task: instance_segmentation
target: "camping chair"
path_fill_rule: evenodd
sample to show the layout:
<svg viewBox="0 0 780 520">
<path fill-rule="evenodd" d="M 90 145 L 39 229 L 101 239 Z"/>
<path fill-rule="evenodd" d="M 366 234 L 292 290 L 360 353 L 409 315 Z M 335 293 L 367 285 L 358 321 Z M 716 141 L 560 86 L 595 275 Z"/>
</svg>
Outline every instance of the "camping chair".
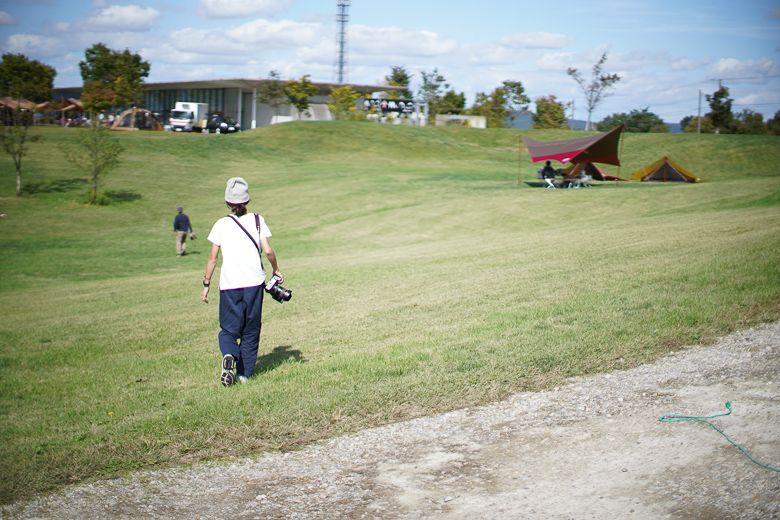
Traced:
<svg viewBox="0 0 780 520">
<path fill-rule="evenodd" d="M 571 188 L 590 187 L 589 181 L 591 181 L 592 177 L 583 173 L 578 176 L 570 180 L 569 179 L 568 187 Z"/>
<path fill-rule="evenodd" d="M 564 181 L 567 188 L 571 188 L 590 187 L 589 181 L 592 181 L 592 176 L 586 174 L 585 168 L 583 168 L 578 175 L 571 177 L 564 177 Z"/>
</svg>

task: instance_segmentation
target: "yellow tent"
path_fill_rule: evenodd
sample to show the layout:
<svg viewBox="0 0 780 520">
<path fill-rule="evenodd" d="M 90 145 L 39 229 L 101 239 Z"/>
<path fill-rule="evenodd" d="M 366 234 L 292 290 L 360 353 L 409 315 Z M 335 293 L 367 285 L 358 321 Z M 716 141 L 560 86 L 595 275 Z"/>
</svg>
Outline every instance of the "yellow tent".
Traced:
<svg viewBox="0 0 780 520">
<path fill-rule="evenodd" d="M 110 128 L 112 130 L 142 130 L 165 131 L 163 126 L 150 111 L 143 109 L 133 108 L 124 111 L 114 122 Z"/>
<path fill-rule="evenodd" d="M 694 175 L 676 163 L 665 157 L 633 173 L 631 180 L 666 182 L 690 182 L 692 183 L 705 181 Z"/>
</svg>

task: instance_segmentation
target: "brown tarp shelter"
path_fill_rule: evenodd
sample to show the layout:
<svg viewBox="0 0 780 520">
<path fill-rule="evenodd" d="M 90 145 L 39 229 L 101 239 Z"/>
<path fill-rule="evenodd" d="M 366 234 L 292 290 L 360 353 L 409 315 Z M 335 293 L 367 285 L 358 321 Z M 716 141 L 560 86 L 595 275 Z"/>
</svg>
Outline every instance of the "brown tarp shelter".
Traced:
<svg viewBox="0 0 780 520">
<path fill-rule="evenodd" d="M 143 109 L 133 108 L 123 111 L 114 122 L 110 128 L 112 130 L 141 130 L 164 131 L 164 127 L 150 111 Z"/>
<path fill-rule="evenodd" d="M 532 158 L 533 163 L 549 160 L 553 160 L 563 163 L 578 163 L 595 162 L 620 166 L 618 154 L 618 146 L 624 126 L 622 125 L 612 131 L 594 136 L 565 140 L 546 142 L 537 141 L 524 136 L 522 138 Z"/>
<path fill-rule="evenodd" d="M 68 111 L 83 112 L 83 107 L 81 101 L 73 98 L 61 98 L 51 102 L 48 101 L 37 105 L 38 109 L 46 110 Z"/>
<path fill-rule="evenodd" d="M 666 157 L 653 163 L 652 164 L 637 171 L 632 176 L 631 180 L 639 180 L 649 182 L 653 181 L 658 182 L 689 182 L 693 183 L 705 180 L 694 175 L 676 163 Z"/>
<path fill-rule="evenodd" d="M 0 97 L 0 107 L 4 108 L 17 109 L 24 109 L 31 110 L 37 108 L 37 105 L 34 103 L 25 99 L 19 99 L 8 97 Z"/>
<path fill-rule="evenodd" d="M 576 178 L 582 175 L 589 175 L 593 180 L 610 181 L 625 181 L 627 180 L 610 174 L 595 164 L 589 162 L 587 163 L 573 163 L 566 167 L 564 171 L 564 179 L 571 179 Z"/>
</svg>

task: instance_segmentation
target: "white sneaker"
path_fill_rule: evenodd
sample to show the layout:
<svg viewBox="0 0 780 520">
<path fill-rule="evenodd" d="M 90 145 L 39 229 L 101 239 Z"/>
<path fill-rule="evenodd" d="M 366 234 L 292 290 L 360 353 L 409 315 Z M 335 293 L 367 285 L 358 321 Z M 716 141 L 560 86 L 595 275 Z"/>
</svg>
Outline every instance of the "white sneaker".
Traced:
<svg viewBox="0 0 780 520">
<path fill-rule="evenodd" d="M 249 382 L 249 380 L 246 376 L 240 375 L 237 378 L 240 383 L 245 383 Z"/>
<path fill-rule="evenodd" d="M 232 386 L 235 382 L 235 360 L 231 355 L 227 354 L 223 357 L 222 364 L 222 372 L 220 378 L 221 383 L 225 386 Z"/>
</svg>

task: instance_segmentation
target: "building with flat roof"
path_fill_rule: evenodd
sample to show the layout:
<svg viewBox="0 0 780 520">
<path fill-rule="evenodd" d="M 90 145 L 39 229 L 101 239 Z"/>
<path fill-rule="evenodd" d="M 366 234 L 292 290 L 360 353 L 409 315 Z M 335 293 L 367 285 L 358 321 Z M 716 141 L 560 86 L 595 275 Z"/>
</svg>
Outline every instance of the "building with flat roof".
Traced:
<svg viewBox="0 0 780 520">
<path fill-rule="evenodd" d="M 275 123 L 295 120 L 322 121 L 331 121 L 331 115 L 326 105 L 332 88 L 348 86 L 365 98 L 371 98 L 374 93 L 402 90 L 403 87 L 361 85 L 311 82 L 319 89 L 318 93 L 310 98 L 311 105 L 306 114 L 299 114 L 296 108 L 291 105 L 285 105 L 279 108 L 278 119 L 270 106 L 256 102 L 258 90 L 262 80 L 258 79 L 223 79 L 146 83 L 147 91 L 144 97 L 144 108 L 158 114 L 158 118 L 166 124 L 177 101 L 185 102 L 208 103 L 210 111 L 235 119 L 243 129 L 251 129 Z M 82 87 L 54 88 L 54 98 L 80 98 Z"/>
</svg>

